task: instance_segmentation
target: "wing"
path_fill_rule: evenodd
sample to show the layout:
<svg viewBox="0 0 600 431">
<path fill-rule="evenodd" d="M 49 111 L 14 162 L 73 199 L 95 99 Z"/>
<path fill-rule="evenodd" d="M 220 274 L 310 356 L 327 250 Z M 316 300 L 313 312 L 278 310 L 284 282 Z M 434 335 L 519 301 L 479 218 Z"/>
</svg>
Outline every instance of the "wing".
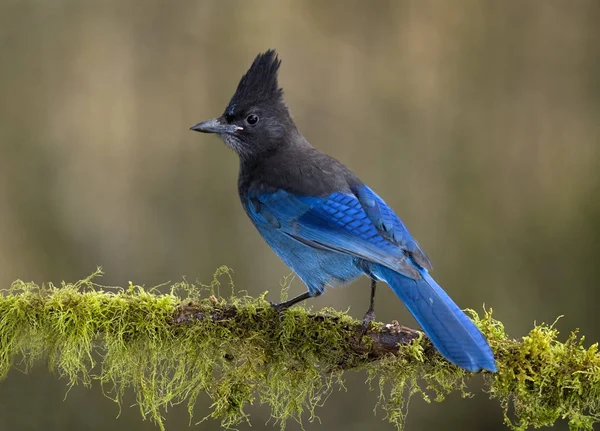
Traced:
<svg viewBox="0 0 600 431">
<path fill-rule="evenodd" d="M 372 262 L 378 263 L 414 279 L 419 278 L 420 274 L 413 263 L 414 250 L 420 250 L 402 223 L 382 200 L 372 192 L 361 195 L 362 199 L 354 193 L 335 192 L 326 197 L 314 197 L 298 196 L 281 190 L 274 193 L 265 193 L 249 198 L 251 216 L 261 223 L 265 223 L 299 241 L 314 247 L 345 253 Z M 378 228 L 377 224 L 383 226 L 384 222 L 393 228 Z M 369 199 L 373 199 L 376 205 L 371 205 Z M 379 224 L 379 219 L 385 220 Z"/>
<path fill-rule="evenodd" d="M 430 259 L 421 249 L 418 244 L 412 237 L 403 223 L 393 211 L 375 192 L 365 185 L 361 185 L 354 190 L 355 195 L 362 206 L 368 217 L 375 226 L 380 235 L 407 251 L 416 263 L 420 266 L 428 270 L 432 270 L 432 265 Z"/>
</svg>

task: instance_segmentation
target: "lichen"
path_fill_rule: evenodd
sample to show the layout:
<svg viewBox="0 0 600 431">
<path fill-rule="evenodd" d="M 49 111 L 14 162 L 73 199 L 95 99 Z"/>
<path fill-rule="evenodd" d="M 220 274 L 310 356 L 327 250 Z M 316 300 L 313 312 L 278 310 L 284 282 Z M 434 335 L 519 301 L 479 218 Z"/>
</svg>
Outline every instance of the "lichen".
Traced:
<svg viewBox="0 0 600 431">
<path fill-rule="evenodd" d="M 105 394 L 120 405 L 126 389 L 133 388 L 142 418 L 151 419 L 164 429 L 163 413 L 173 404 L 187 403 L 191 424 L 206 419 L 193 417 L 195 402 L 200 394 L 207 394 L 213 403 L 208 417 L 220 420 L 223 427 L 230 428 L 249 420 L 246 409 L 249 404 L 262 403 L 270 406 L 273 420 L 283 429 L 288 420 L 312 420 L 333 389 L 343 386 L 344 372 L 366 371 L 370 388 L 380 392 L 379 403 L 389 421 L 402 428 L 410 397 L 417 395 L 428 401 L 442 401 L 449 392 L 458 391 L 467 396 L 466 383 L 471 374 L 451 365 L 435 352 L 424 336 L 400 348 L 399 353 L 375 360 L 349 353 L 348 344 L 359 322 L 345 314 L 328 308 L 314 314 L 299 306 L 279 315 L 262 297 L 256 298 L 234 292 L 229 270 L 222 266 L 208 286 L 184 281 L 171 285 L 167 294 L 130 283 L 126 289 L 96 284 L 100 270 L 77 283 L 62 283 L 61 287 L 17 281 L 0 297 L 0 379 L 4 378 L 17 360 L 26 370 L 35 362 L 45 359 L 50 369 L 66 379 L 69 386 L 100 384 Z M 501 323 L 493 319 L 491 309 L 480 318 L 472 311 L 472 317 L 489 339 L 497 357 L 499 373 L 484 375 L 487 393 L 499 401 L 504 410 L 506 424 L 515 429 L 551 425 L 559 418 L 568 419 L 571 428 L 591 430 L 594 423 L 600 420 L 600 357 L 596 344 L 585 349 L 584 339 L 573 332 L 564 343 L 559 341 L 555 325 L 538 325 L 520 341 L 508 338 Z M 190 317 L 177 322 L 174 317 L 184 309 L 194 310 Z M 228 280 L 228 295 L 220 282 L 224 278 Z M 234 306 L 235 314 L 226 314 Z"/>
</svg>

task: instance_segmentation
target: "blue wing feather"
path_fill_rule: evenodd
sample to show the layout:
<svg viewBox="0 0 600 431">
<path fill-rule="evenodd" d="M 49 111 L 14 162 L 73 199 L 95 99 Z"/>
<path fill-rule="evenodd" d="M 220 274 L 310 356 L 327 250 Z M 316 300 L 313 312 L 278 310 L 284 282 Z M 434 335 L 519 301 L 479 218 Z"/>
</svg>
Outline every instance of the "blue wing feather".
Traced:
<svg viewBox="0 0 600 431">
<path fill-rule="evenodd" d="M 336 192 L 326 197 L 317 197 L 297 196 L 282 190 L 272 193 L 264 193 L 250 199 L 259 201 L 263 219 L 268 222 L 275 217 L 281 225 L 280 229 L 290 236 L 308 244 L 348 254 L 372 262 L 381 264 L 412 278 L 418 278 L 420 275 L 410 260 L 409 249 L 403 246 L 402 242 L 394 242 L 382 235 L 356 195 L 351 193 Z M 403 229 L 398 229 L 407 244 L 415 244 L 399 219 L 394 215 L 390 220 Z M 373 193 L 379 201 L 378 205 L 388 209 L 386 214 L 393 212 Z"/>
<path fill-rule="evenodd" d="M 417 243 L 412 237 L 403 223 L 388 205 L 372 190 L 367 185 L 362 185 L 354 191 L 365 212 L 377 229 L 380 235 L 407 251 L 419 266 L 429 270 L 433 267 L 429 258 L 421 249 Z"/>
</svg>

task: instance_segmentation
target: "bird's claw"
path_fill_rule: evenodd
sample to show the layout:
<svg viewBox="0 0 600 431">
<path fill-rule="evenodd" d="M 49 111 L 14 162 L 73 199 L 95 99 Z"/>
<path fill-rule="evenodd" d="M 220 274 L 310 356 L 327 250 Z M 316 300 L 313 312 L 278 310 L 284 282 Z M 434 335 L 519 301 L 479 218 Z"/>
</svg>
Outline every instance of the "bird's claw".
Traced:
<svg viewBox="0 0 600 431">
<path fill-rule="evenodd" d="M 373 320 L 375 320 L 375 314 L 374 310 L 370 309 L 369 309 L 365 314 L 362 321 L 362 325 L 361 338 L 365 335 L 368 328 Z"/>
<path fill-rule="evenodd" d="M 287 307 L 282 303 L 276 303 L 269 301 L 270 306 L 278 313 L 280 313 L 286 309 Z"/>
</svg>

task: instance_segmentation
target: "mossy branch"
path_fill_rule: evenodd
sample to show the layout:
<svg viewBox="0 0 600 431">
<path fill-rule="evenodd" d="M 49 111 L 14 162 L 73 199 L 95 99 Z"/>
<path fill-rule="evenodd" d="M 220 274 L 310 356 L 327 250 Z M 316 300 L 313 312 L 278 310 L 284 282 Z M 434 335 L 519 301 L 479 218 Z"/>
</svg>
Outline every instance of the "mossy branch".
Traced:
<svg viewBox="0 0 600 431">
<path fill-rule="evenodd" d="M 380 404 L 390 421 L 402 428 L 408 398 L 416 394 L 439 401 L 454 390 L 466 395 L 466 381 L 472 375 L 444 361 L 420 333 L 398 325 L 374 325 L 361 337 L 361 323 L 345 314 L 328 308 L 314 314 L 298 306 L 281 314 L 276 313 L 264 299 L 244 296 L 223 298 L 219 294 L 219 276 L 229 274 L 227 268 L 219 268 L 210 287 L 183 282 L 173 284 L 168 295 L 131 284 L 125 289 L 97 285 L 93 279 L 101 274 L 99 270 L 86 279 L 59 287 L 16 281 L 0 298 L 0 378 L 4 378 L 16 361 L 22 358 L 26 369 L 39 359 L 45 359 L 51 369 L 66 377 L 70 385 L 100 383 L 106 395 L 120 403 L 125 390 L 133 387 L 142 416 L 153 420 L 163 429 L 162 412 L 175 403 L 187 403 L 191 418 L 197 396 L 206 392 L 212 400 L 210 417 L 221 419 L 223 426 L 229 427 L 248 419 L 245 409 L 248 404 L 259 402 L 270 405 L 273 418 L 284 428 L 287 419 L 315 418 L 315 407 L 321 405 L 349 369 L 367 371 L 368 381 L 380 391 Z M 473 319 L 486 335 L 496 354 L 499 373 L 483 375 L 488 395 L 500 401 L 508 425 L 515 429 L 551 425 L 559 418 L 568 419 L 571 428 L 591 430 L 594 423 L 600 421 L 600 356 L 596 344 L 586 348 L 575 330 L 563 343 L 557 340 L 558 332 L 553 325 L 538 325 L 519 341 L 506 336 L 502 323 L 492 318 L 491 309 L 481 318 L 472 312 Z"/>
</svg>

